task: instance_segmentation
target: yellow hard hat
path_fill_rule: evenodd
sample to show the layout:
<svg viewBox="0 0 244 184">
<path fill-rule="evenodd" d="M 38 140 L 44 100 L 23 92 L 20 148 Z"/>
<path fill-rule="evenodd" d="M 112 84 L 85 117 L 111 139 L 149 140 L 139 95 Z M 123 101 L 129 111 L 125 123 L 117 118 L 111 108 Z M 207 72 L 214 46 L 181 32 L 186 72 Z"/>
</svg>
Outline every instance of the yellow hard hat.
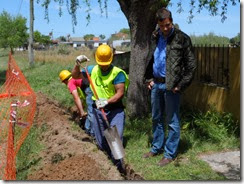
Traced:
<svg viewBox="0 0 244 184">
<path fill-rule="evenodd" d="M 63 82 L 65 80 L 70 78 L 71 76 L 71 72 L 70 72 L 67 70 L 62 70 L 59 75 L 60 80 Z"/>
<path fill-rule="evenodd" d="M 111 48 L 107 45 L 100 45 L 97 49 L 95 55 L 96 63 L 97 61 L 98 65 L 103 65 L 101 66 L 108 65 L 112 62 L 113 58 L 113 53 Z"/>
</svg>

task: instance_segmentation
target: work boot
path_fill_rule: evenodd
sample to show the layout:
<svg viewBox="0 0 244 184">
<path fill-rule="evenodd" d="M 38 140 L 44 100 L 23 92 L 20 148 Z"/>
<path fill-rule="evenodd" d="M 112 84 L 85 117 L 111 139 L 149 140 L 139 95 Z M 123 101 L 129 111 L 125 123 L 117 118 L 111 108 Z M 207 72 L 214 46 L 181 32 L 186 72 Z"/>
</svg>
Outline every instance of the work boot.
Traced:
<svg viewBox="0 0 244 184">
<path fill-rule="evenodd" d="M 156 155 L 156 153 L 154 153 L 150 151 L 151 152 L 146 153 L 141 157 L 146 158 L 157 156 Z"/>
<path fill-rule="evenodd" d="M 163 157 L 158 163 L 158 165 L 162 167 L 165 166 L 173 161 L 173 159 L 169 158 L 167 158 Z"/>
</svg>

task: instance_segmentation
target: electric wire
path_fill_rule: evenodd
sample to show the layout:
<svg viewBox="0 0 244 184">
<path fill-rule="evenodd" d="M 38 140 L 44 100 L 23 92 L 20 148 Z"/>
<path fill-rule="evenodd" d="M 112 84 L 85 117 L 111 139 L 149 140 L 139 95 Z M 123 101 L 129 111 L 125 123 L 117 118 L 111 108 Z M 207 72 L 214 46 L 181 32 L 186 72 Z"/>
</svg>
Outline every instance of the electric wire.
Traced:
<svg viewBox="0 0 244 184">
<path fill-rule="evenodd" d="M 18 10 L 17 16 L 18 14 L 19 16 L 20 11 L 22 6 L 23 0 L 21 0 Z"/>
</svg>

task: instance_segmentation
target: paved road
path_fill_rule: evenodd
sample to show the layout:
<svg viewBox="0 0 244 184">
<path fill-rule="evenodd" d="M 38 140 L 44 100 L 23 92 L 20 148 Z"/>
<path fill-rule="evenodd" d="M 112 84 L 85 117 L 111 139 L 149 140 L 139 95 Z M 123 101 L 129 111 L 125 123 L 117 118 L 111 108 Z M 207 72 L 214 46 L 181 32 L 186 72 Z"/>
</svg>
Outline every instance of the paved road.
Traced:
<svg viewBox="0 0 244 184">
<path fill-rule="evenodd" d="M 240 164 L 240 151 L 230 151 L 228 152 L 224 152 L 207 155 L 201 155 L 200 158 L 205 161 L 210 165 L 212 169 L 224 175 L 227 179 L 232 180 L 239 180 L 241 179 Z"/>
</svg>

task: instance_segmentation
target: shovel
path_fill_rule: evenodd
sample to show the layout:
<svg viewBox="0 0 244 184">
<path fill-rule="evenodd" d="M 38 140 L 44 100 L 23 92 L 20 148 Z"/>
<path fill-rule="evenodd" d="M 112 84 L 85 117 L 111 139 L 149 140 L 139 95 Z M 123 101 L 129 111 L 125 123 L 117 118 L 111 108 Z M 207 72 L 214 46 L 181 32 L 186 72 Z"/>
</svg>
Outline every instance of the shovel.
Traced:
<svg viewBox="0 0 244 184">
<path fill-rule="evenodd" d="M 119 136 L 117 128 L 115 125 L 112 127 L 109 126 L 109 123 L 106 115 L 103 108 L 99 109 L 101 110 L 102 114 L 108 128 L 103 131 L 105 132 L 103 132 L 106 139 L 114 157 L 116 160 L 121 159 L 125 156 L 125 152 L 123 147 L 122 142 Z M 97 94 L 93 83 L 88 72 L 86 67 L 85 66 L 85 71 L 92 88 L 96 99 L 100 99 L 99 98 Z"/>
</svg>

